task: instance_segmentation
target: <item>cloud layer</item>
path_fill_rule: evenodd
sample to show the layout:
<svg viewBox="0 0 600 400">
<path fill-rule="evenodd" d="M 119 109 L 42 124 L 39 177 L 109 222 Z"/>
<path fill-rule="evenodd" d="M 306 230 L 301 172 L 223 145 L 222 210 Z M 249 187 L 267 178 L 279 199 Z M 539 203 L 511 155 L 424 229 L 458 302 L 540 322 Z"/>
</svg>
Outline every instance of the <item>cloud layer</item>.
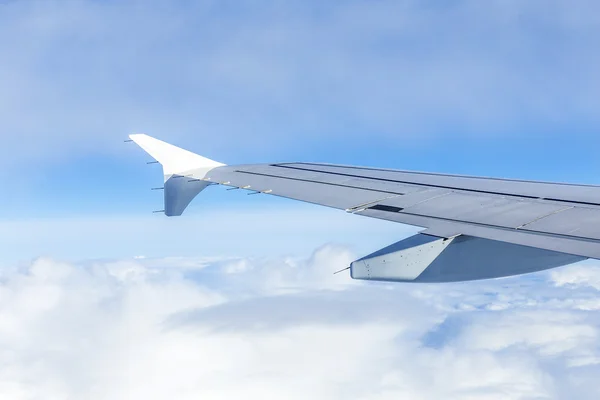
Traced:
<svg viewBox="0 0 600 400">
<path fill-rule="evenodd" d="M 41 258 L 28 265 L 1 271 L 0 288 L 0 398 L 18 399 L 228 399 L 236 397 L 270 399 L 333 399 L 349 397 L 363 399 L 597 399 L 599 394 L 596 379 L 600 370 L 598 279 L 600 271 L 594 264 L 584 264 L 526 277 L 465 284 L 437 285 L 406 285 L 364 284 L 331 273 L 346 266 L 355 256 L 344 247 L 322 246 L 308 258 L 232 259 L 146 259 L 70 264 Z"/>
</svg>

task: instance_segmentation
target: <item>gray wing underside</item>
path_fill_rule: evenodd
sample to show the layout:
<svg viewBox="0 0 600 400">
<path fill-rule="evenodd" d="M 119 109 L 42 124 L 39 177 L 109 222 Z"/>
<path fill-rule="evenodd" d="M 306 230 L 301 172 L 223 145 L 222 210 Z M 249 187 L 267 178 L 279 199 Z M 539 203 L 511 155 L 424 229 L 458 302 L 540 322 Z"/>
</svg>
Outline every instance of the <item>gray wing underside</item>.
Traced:
<svg viewBox="0 0 600 400">
<path fill-rule="evenodd" d="M 341 209 L 353 214 L 392 221 L 426 228 L 423 233 L 440 238 L 449 238 L 462 235 L 547 250 L 587 258 L 600 258 L 600 187 L 471 177 L 312 163 L 287 163 L 283 164 L 262 164 L 218 167 L 209 171 L 202 180 Z"/>
</svg>

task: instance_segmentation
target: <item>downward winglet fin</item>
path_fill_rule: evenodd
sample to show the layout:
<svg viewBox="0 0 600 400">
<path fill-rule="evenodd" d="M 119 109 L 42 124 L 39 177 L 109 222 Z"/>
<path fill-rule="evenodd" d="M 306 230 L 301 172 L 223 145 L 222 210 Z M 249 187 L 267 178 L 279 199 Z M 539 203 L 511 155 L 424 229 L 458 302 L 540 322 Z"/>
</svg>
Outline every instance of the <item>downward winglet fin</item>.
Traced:
<svg viewBox="0 0 600 400">
<path fill-rule="evenodd" d="M 202 181 L 208 171 L 221 166 L 226 165 L 154 138 L 144 134 L 133 134 L 128 137 L 162 165 L 164 178 L 164 192 L 165 212 L 166 216 L 177 216 L 181 215 L 190 202 L 211 183 Z M 191 179 L 177 179 L 187 176 Z"/>
</svg>

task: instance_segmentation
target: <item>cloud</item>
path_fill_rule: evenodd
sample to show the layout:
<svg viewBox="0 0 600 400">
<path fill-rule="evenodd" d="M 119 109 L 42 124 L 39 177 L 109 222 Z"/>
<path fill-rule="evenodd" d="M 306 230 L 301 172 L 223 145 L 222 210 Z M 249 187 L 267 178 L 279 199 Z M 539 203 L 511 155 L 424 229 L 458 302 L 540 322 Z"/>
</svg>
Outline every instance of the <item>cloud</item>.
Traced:
<svg viewBox="0 0 600 400">
<path fill-rule="evenodd" d="M 568 267 L 548 273 L 476 283 L 439 285 L 369 284 L 351 281 L 346 275 L 329 275 L 332 271 L 345 267 L 353 255 L 344 247 L 324 246 L 308 257 L 259 259 L 253 258 L 210 259 L 200 263 L 194 260 L 145 258 L 72 264 L 45 259 L 1 271 L 0 292 L 0 397 L 14 399 L 167 399 L 287 398 L 432 399 L 597 399 L 599 392 L 595 381 L 600 368 L 600 319 L 596 310 L 583 310 L 570 299 L 593 300 L 599 292 L 589 286 L 561 285 L 562 275 L 571 273 Z M 595 274 L 598 267 L 592 263 L 574 267 Z"/>
<path fill-rule="evenodd" d="M 351 260 L 408 233 L 395 225 L 332 212 L 287 210 L 224 211 L 219 208 L 181 220 L 112 216 L 9 220 L 0 225 L 4 267 L 0 271 L 0 399 L 227 399 L 231 398 L 488 399 L 598 399 L 597 377 L 600 372 L 598 266 L 585 264 L 526 277 L 476 283 L 440 285 L 365 284 L 331 273 L 346 267 Z M 131 150 L 117 146 L 126 133 L 144 131 L 215 158 L 234 162 L 294 156 L 307 152 L 312 157 L 330 156 L 331 141 L 338 153 L 364 153 L 366 139 L 402 145 L 452 136 L 452 141 L 480 135 L 551 135 L 568 125 L 572 142 L 598 130 L 599 4 L 592 0 L 570 4 L 560 1 L 458 1 L 448 5 L 418 1 L 270 1 L 259 7 L 252 1 L 145 2 L 134 0 L 120 2 L 33 0 L 0 3 L 0 44 L 2 48 L 0 110 L 0 169 L 6 177 L 8 214 L 40 213 L 28 206 L 32 186 L 49 209 L 65 207 L 71 216 L 83 203 L 124 205 L 114 200 L 131 195 L 114 187 L 116 182 L 138 174 L 102 157 L 130 157 Z M 354 248 L 322 243 L 330 238 L 361 244 Z M 37 254 L 49 255 L 30 262 L 12 262 Z M 72 261 L 94 256 L 104 260 Z"/>
<path fill-rule="evenodd" d="M 580 265 L 570 266 L 570 267 L 553 272 L 552 276 L 554 281 L 557 286 L 591 287 L 597 290 L 600 290 L 600 272 L 596 269 L 590 269 Z"/>
</svg>

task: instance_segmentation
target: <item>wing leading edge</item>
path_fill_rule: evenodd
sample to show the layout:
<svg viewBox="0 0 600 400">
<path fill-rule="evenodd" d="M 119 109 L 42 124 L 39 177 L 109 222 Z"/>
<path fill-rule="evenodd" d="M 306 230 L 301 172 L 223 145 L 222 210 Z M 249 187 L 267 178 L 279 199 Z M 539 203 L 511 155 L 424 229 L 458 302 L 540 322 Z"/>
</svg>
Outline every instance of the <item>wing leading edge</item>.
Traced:
<svg viewBox="0 0 600 400">
<path fill-rule="evenodd" d="M 413 238 L 404 240 L 353 263 L 350 269 L 353 279 L 417 282 L 443 282 L 493 278 L 543 270 L 591 258 L 600 259 L 600 200 L 600 187 L 438 174 L 313 163 L 258 164 L 229 166 L 216 162 L 145 135 L 130 135 L 131 139 L 163 165 L 165 180 L 165 215 L 180 215 L 196 195 L 209 185 L 218 184 L 312 203 L 344 210 L 349 213 L 422 227 L 427 229 Z"/>
</svg>

